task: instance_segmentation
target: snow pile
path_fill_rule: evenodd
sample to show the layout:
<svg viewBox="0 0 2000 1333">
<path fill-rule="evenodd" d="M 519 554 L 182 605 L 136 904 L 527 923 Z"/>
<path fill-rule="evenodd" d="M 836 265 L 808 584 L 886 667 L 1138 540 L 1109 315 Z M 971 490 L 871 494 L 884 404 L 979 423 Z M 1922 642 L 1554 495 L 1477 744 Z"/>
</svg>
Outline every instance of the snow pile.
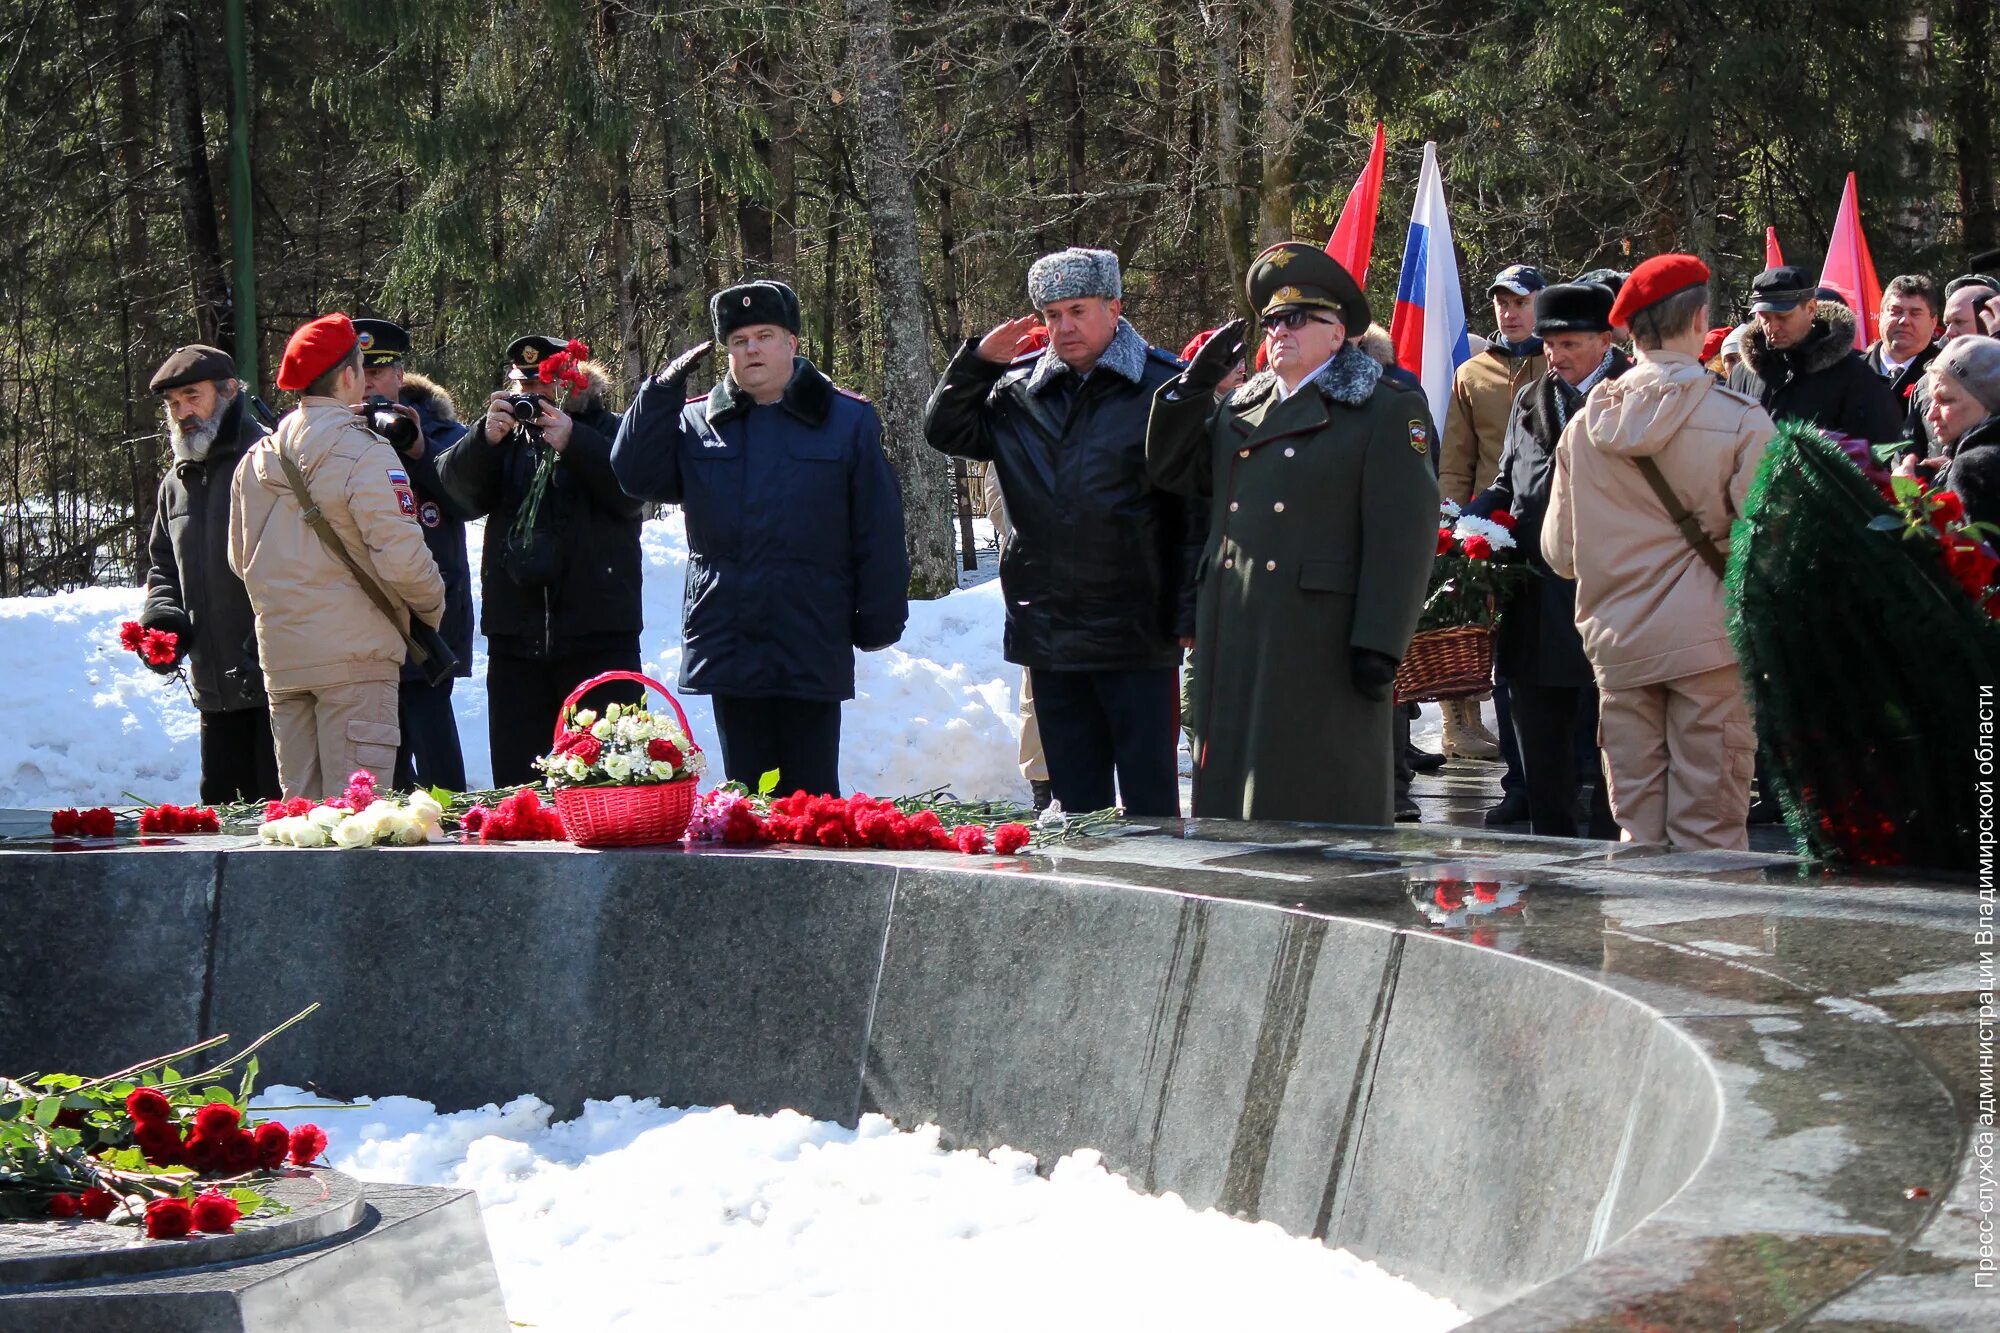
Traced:
<svg viewBox="0 0 2000 1333">
<path fill-rule="evenodd" d="M 675 1110 L 647 1101 L 589 1102 L 579 1120 L 552 1124 L 548 1105 L 525 1095 L 503 1106 L 439 1116 L 428 1103 L 398 1097 L 310 1114 L 329 1135 L 332 1165 L 362 1179 L 476 1189 L 513 1322 L 547 1330 L 797 1326 L 895 1330 L 1127 1327 L 1200 1330 L 1249 1324 L 1423 1333 L 1461 1324 L 1464 1312 L 1345 1252 L 1287 1235 L 1275 1226 L 1190 1211 L 1177 1197 L 1140 1195 L 1087 1150 L 1063 1158 L 1045 1180 L 1025 1153 L 941 1151 L 936 1126 L 905 1134 L 877 1115 L 849 1130 L 787 1111 L 768 1118 L 740 1115 L 730 1108 Z M 271 1087 L 259 1105 L 325 1105 L 295 1089 Z"/>
<path fill-rule="evenodd" d="M 118 646 L 118 625 L 140 613 L 141 589 L 93 588 L 53 596 L 0 599 L 0 677 L 9 683 L 0 711 L 0 806 L 53 807 L 118 803 L 127 790 L 149 801 L 192 801 L 199 785 L 198 718 L 181 682 L 154 675 Z M 908 628 L 899 646 L 858 658 L 857 698 L 844 711 L 841 777 L 848 789 L 898 796 L 945 785 L 966 799 L 1025 799 L 1027 789 L 1016 768 L 1018 672 L 1001 655 L 1003 606 L 997 582 L 990 581 L 930 603 L 912 603 Z M 644 526 L 644 665 L 647 673 L 672 688 L 678 673 L 683 585 L 687 556 L 684 524 L 678 513 Z M 484 640 L 477 638 L 473 678 L 456 682 L 454 700 L 471 785 L 490 786 Z M 711 710 L 705 697 L 683 698 L 698 741 L 715 749 Z M 474 524 L 468 538 L 476 572 L 483 525 Z M 536 730 L 552 730 L 554 718 L 523 720 Z"/>
</svg>

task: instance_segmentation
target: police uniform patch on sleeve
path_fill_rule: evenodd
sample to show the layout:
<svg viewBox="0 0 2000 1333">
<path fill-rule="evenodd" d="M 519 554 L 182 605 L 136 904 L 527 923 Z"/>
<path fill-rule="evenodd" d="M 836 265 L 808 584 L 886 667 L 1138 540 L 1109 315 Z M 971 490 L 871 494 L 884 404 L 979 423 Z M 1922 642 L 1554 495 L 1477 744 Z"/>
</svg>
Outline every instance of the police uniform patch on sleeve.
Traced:
<svg viewBox="0 0 2000 1333">
<path fill-rule="evenodd" d="M 419 509 L 419 520 L 426 529 L 436 529 L 441 523 L 441 511 L 439 505 L 434 502 L 424 502 Z"/>
<path fill-rule="evenodd" d="M 1411 446 L 1416 452 L 1426 454 L 1429 450 L 1428 429 L 1422 421 L 1413 418 L 1408 424 L 1409 438 Z"/>
</svg>

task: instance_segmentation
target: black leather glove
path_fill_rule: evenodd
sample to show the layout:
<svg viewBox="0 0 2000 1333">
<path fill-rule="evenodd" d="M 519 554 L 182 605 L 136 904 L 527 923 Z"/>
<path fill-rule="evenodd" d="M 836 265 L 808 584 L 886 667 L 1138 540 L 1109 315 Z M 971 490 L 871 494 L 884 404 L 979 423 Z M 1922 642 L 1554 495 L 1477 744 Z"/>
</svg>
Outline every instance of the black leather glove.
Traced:
<svg viewBox="0 0 2000 1333">
<path fill-rule="evenodd" d="M 193 629 L 191 619 L 185 612 L 175 608 L 163 607 L 144 611 L 138 619 L 142 629 L 170 633 L 176 636 L 176 656 L 169 663 L 154 663 L 139 653 L 141 662 L 156 674 L 172 675 L 187 656 L 192 645 Z"/>
<path fill-rule="evenodd" d="M 665 367 L 655 378 L 663 386 L 683 385 L 693 368 L 713 350 L 713 341 L 704 341 L 698 345 L 683 352 Z"/>
<path fill-rule="evenodd" d="M 1181 376 L 1177 397 L 1196 397 L 1212 395 L 1219 384 L 1243 358 L 1247 321 L 1238 318 L 1224 325 L 1202 346 Z"/>
<path fill-rule="evenodd" d="M 1399 663 L 1397 659 L 1373 650 L 1358 647 L 1351 649 L 1351 679 L 1354 690 L 1363 698 L 1372 701 L 1389 700 Z"/>
</svg>

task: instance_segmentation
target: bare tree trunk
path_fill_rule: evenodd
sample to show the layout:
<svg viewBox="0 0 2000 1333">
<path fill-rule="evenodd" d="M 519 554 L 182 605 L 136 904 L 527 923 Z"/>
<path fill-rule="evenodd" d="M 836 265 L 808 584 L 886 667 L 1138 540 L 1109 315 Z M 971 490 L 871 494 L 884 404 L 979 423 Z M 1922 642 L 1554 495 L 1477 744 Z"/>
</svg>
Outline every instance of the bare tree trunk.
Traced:
<svg viewBox="0 0 2000 1333">
<path fill-rule="evenodd" d="M 1243 38 L 1238 0 L 1213 0 L 1206 11 L 1212 36 L 1208 44 L 1215 63 L 1216 112 L 1213 142 L 1217 183 L 1220 196 L 1220 222 L 1231 270 L 1231 288 L 1236 303 L 1245 303 L 1244 284 L 1252 254 L 1250 246 L 1250 222 L 1245 206 L 1242 173 L 1243 162 L 1241 52 Z"/>
<path fill-rule="evenodd" d="M 1264 87 L 1262 118 L 1263 170 L 1261 240 L 1265 245 L 1293 238 L 1293 189 L 1297 173 L 1298 108 L 1296 91 L 1292 0 L 1265 0 Z"/>
<path fill-rule="evenodd" d="M 187 249 L 192 308 L 200 341 L 221 346 L 229 299 L 205 135 L 191 25 L 184 15 L 169 14 L 165 21 L 162 46 L 162 96 Z"/>
<path fill-rule="evenodd" d="M 944 459 L 922 441 L 921 416 L 933 378 L 924 311 L 916 205 L 901 81 L 893 40 L 892 16 L 888 0 L 845 0 L 851 30 L 850 53 L 860 86 L 859 109 L 871 236 L 871 260 L 882 314 L 885 447 L 902 485 L 912 596 L 938 598 L 957 587 L 951 557 L 950 489 Z"/>
<path fill-rule="evenodd" d="M 1993 68 L 1996 41 L 1995 8 L 1991 0 L 1956 0 L 1953 16 L 1954 35 L 1959 49 L 1960 75 L 1951 100 L 1951 119 L 1954 126 L 1962 249 L 1968 254 L 1993 243 L 2000 232 L 2000 206 L 1996 206 L 1995 184 L 1994 118 L 2000 107 L 1996 103 Z"/>
</svg>

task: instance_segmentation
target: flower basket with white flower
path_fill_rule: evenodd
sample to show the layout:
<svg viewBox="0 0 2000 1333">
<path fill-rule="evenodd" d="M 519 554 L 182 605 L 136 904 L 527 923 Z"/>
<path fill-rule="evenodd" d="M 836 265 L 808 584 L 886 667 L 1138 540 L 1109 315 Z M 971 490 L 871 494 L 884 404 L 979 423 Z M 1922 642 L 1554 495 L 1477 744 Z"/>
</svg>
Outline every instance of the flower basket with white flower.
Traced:
<svg viewBox="0 0 2000 1333">
<path fill-rule="evenodd" d="M 1492 688 L 1493 647 L 1491 629 L 1502 594 L 1510 584 L 1532 575 L 1525 565 L 1507 557 L 1515 549 L 1513 516 L 1501 510 L 1489 518 L 1462 514 L 1456 503 L 1441 501 L 1435 560 L 1419 626 L 1394 680 L 1397 703 L 1462 699 L 1483 695 Z"/>
<path fill-rule="evenodd" d="M 672 843 L 681 840 L 693 808 L 698 776 L 706 770 L 706 757 L 690 735 L 687 719 L 676 699 L 659 683 L 637 672 L 612 671 L 582 682 L 566 699 L 558 718 L 551 752 L 536 761 L 570 840 L 582 846 L 624 846 Z M 576 707 L 585 694 L 599 685 L 623 679 L 640 683 L 666 698 L 674 718 L 652 713 L 642 704 L 610 704 L 601 712 Z"/>
</svg>

